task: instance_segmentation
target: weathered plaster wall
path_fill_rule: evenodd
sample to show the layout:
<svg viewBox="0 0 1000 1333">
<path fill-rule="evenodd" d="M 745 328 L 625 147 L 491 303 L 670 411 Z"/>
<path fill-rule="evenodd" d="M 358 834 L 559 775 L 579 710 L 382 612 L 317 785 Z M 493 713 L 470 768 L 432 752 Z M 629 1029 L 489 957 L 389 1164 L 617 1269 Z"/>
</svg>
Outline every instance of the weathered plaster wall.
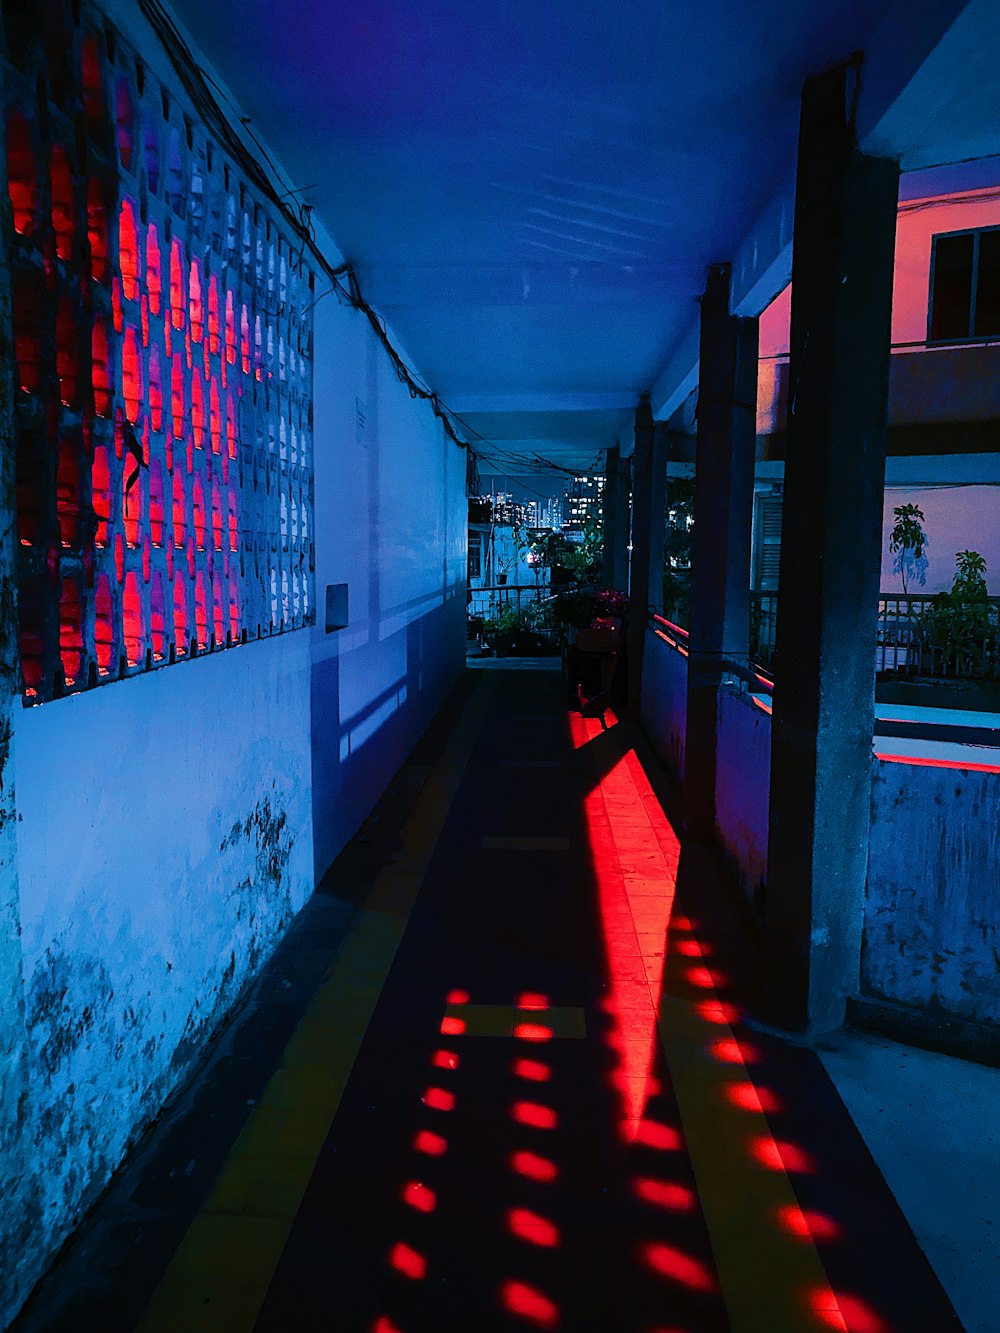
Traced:
<svg viewBox="0 0 1000 1333">
<path fill-rule="evenodd" d="M 22 1126 L 30 1228 L 21 1238 L 21 1280 L 27 1284 L 105 1183 L 132 1139 L 190 1068 L 220 1019 L 312 891 L 308 636 L 302 631 L 16 713 L 17 827 L 29 1085 Z"/>
<path fill-rule="evenodd" d="M 466 506 L 466 454 L 449 440 L 427 404 L 413 400 L 398 379 L 366 320 L 330 299 L 316 309 L 317 354 L 315 358 L 316 582 L 320 616 L 312 635 L 313 789 L 316 871 L 320 877 L 375 804 L 390 777 L 397 770 L 464 667 L 467 517 Z M 326 584 L 349 584 L 349 626 L 327 635 L 323 615 Z"/>
<path fill-rule="evenodd" d="M 750 899 L 760 892 L 766 880 L 768 834 L 771 718 L 746 695 L 732 690 L 722 690 L 718 702 L 719 736 L 716 777 L 716 834 L 739 883 Z"/>
<path fill-rule="evenodd" d="M 863 992 L 885 999 L 984 1022 L 1000 1023 L 1000 840 L 997 822 L 1000 774 L 938 767 L 881 762 L 875 764 L 868 890 L 862 969 Z"/>
<path fill-rule="evenodd" d="M 658 636 L 654 630 L 648 630 L 643 661 L 640 713 L 641 722 L 659 756 L 679 782 L 683 779 L 686 721 L 687 658 Z"/>
</svg>

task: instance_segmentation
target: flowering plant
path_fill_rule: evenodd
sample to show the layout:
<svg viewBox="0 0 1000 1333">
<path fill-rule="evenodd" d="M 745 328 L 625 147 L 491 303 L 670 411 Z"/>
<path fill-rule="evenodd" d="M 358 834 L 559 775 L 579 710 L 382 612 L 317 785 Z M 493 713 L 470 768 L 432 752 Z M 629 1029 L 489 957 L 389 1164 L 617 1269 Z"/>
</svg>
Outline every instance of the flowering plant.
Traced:
<svg viewBox="0 0 1000 1333">
<path fill-rule="evenodd" d="M 618 619 L 623 619 L 627 613 L 628 605 L 628 598 L 626 594 L 614 588 L 608 588 L 597 592 L 595 596 L 595 626 L 599 619 L 613 618 Z"/>
</svg>

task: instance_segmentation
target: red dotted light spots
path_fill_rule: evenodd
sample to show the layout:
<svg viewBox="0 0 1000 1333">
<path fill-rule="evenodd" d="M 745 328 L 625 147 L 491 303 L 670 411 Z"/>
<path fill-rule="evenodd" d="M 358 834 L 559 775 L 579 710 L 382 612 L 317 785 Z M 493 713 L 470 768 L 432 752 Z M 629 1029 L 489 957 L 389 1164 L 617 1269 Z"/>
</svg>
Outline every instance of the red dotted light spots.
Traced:
<svg viewBox="0 0 1000 1333">
<path fill-rule="evenodd" d="M 835 1294 L 828 1288 L 819 1288 L 810 1293 L 808 1305 L 824 1327 L 842 1333 L 889 1333 L 887 1324 L 872 1308 L 868 1303 L 856 1297 L 840 1293 Z"/>
<path fill-rule="evenodd" d="M 449 1112 L 454 1109 L 456 1099 L 454 1094 L 447 1090 L 435 1087 L 431 1087 L 426 1090 L 421 1099 L 424 1105 L 431 1109 L 445 1112 Z"/>
<path fill-rule="evenodd" d="M 716 1281 L 713 1273 L 705 1263 L 671 1246 L 661 1243 L 650 1243 L 643 1248 L 642 1255 L 646 1263 L 656 1272 L 691 1290 L 706 1292 L 713 1292 L 716 1288 Z"/>
<path fill-rule="evenodd" d="M 551 1028 L 543 1024 L 523 1022 L 514 1024 L 513 1034 L 516 1038 L 531 1042 L 546 1042 L 552 1040 L 554 1034 Z"/>
<path fill-rule="evenodd" d="M 420 1130 L 414 1138 L 414 1147 L 415 1151 L 431 1156 L 443 1156 L 447 1150 L 447 1142 L 442 1136 L 426 1130 Z"/>
<path fill-rule="evenodd" d="M 759 1061 L 760 1057 L 759 1053 L 754 1046 L 746 1042 L 740 1042 L 733 1039 L 715 1042 L 709 1048 L 709 1052 L 714 1059 L 721 1063 L 739 1064 L 744 1063 L 750 1064 Z"/>
<path fill-rule="evenodd" d="M 512 1071 L 515 1076 L 534 1082 L 548 1082 L 551 1078 L 551 1071 L 549 1066 L 539 1061 L 525 1058 L 521 1058 L 515 1061 L 512 1067 Z"/>
<path fill-rule="evenodd" d="M 407 1184 L 402 1191 L 402 1199 L 405 1204 L 422 1213 L 430 1213 L 434 1211 L 437 1202 L 435 1192 L 420 1182 L 413 1181 Z"/>
<path fill-rule="evenodd" d="M 556 1180 L 558 1175 L 558 1167 L 548 1159 L 527 1151 L 516 1151 L 511 1156 L 510 1163 L 511 1169 L 518 1174 L 540 1183 L 550 1183 Z"/>
<path fill-rule="evenodd" d="M 452 989 L 448 994 L 446 998 L 446 1007 L 466 1005 L 470 1002 L 470 995 L 468 991 L 464 989 Z"/>
<path fill-rule="evenodd" d="M 748 1081 L 725 1085 L 723 1095 L 735 1106 L 744 1110 L 765 1113 L 778 1113 L 782 1108 L 782 1103 L 775 1093 L 766 1088 L 756 1087 Z"/>
<path fill-rule="evenodd" d="M 452 1052 L 442 1049 L 434 1053 L 431 1063 L 434 1067 L 450 1070 L 457 1070 L 460 1064 L 460 1060 L 458 1055 Z"/>
<path fill-rule="evenodd" d="M 553 1329 L 558 1327 L 559 1315 L 557 1306 L 541 1292 L 525 1283 L 511 1280 L 503 1284 L 500 1292 L 502 1305 L 511 1313 L 531 1323 L 540 1328 Z"/>
<path fill-rule="evenodd" d="M 402 1330 L 386 1316 L 381 1316 L 375 1322 L 372 1327 L 372 1333 L 402 1333 Z"/>
<path fill-rule="evenodd" d="M 536 992 L 524 992 L 519 997 L 517 1001 L 517 1008 L 525 1010 L 543 1010 L 550 1007 L 550 1001 L 548 996 L 544 994 Z"/>
<path fill-rule="evenodd" d="M 514 1236 L 531 1244 L 546 1248 L 553 1248 L 559 1245 L 559 1230 L 553 1223 L 530 1210 L 525 1208 L 513 1208 L 507 1214 L 508 1228 Z"/>
<path fill-rule="evenodd" d="M 813 1241 L 832 1241 L 842 1238 L 842 1229 L 838 1223 L 827 1215 L 814 1210 L 803 1211 L 797 1204 L 788 1204 L 777 1208 L 776 1215 L 779 1224 L 788 1234 Z"/>
<path fill-rule="evenodd" d="M 684 1186 L 669 1182 L 646 1178 L 633 1181 L 633 1187 L 637 1196 L 647 1202 L 671 1211 L 685 1212 L 693 1210 L 696 1204 L 696 1197 L 692 1190 Z"/>
<path fill-rule="evenodd" d="M 686 977 L 690 984 L 702 989 L 710 989 L 714 987 L 716 983 L 712 973 L 708 968 L 702 965 L 689 968 L 686 973 Z"/>
<path fill-rule="evenodd" d="M 440 1025 L 440 1032 L 444 1035 L 461 1035 L 465 1033 L 466 1029 L 466 1024 L 464 1020 L 460 1018 L 452 1016 L 445 1016 Z"/>
<path fill-rule="evenodd" d="M 815 1160 L 809 1153 L 796 1145 L 786 1142 L 779 1142 L 768 1136 L 760 1136 L 752 1141 L 749 1147 L 750 1155 L 761 1165 L 768 1169 L 800 1174 L 815 1174 L 817 1167 Z"/>
<path fill-rule="evenodd" d="M 404 1276 L 412 1280 L 423 1280 L 427 1271 L 427 1261 L 419 1252 L 403 1242 L 399 1242 L 395 1245 L 390 1253 L 388 1262 L 391 1267 Z"/>
<path fill-rule="evenodd" d="M 728 1003 L 712 1000 L 697 1002 L 694 1007 L 696 1012 L 704 1021 L 716 1024 L 731 1024 L 739 1020 L 740 1014 L 736 1005 Z"/>
<path fill-rule="evenodd" d="M 682 1148 L 682 1141 L 680 1133 L 674 1128 L 649 1120 L 641 1120 L 637 1126 L 634 1141 L 639 1145 L 661 1150 L 672 1151 Z"/>
<path fill-rule="evenodd" d="M 513 1119 L 521 1124 L 535 1128 L 548 1130 L 556 1128 L 559 1118 L 553 1109 L 534 1102 L 519 1101 L 514 1104 L 511 1113 Z"/>
</svg>

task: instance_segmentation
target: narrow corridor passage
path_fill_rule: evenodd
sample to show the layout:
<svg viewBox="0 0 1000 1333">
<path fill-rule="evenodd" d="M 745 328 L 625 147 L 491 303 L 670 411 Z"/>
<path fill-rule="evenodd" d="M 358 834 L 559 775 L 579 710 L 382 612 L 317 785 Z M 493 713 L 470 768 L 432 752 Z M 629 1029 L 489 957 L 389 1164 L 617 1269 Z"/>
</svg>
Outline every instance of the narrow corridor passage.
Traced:
<svg viewBox="0 0 1000 1333">
<path fill-rule="evenodd" d="M 845 1330 L 849 1333 L 945 1333 L 960 1326 L 813 1052 L 749 1028 L 740 1018 L 761 979 L 730 919 L 716 866 L 682 849 L 652 783 L 659 781 L 633 728 L 609 712 L 603 722 L 566 711 L 561 677 L 551 672 L 493 671 L 470 679 L 453 723 L 411 761 L 414 797 L 408 819 L 276 1052 L 269 1078 L 187 1218 L 173 1217 L 173 1242 L 144 1291 L 121 1243 L 103 1291 L 81 1289 L 56 1318 L 30 1313 L 24 1327 L 251 1332 L 448 1333 L 552 1329 L 621 1333 Z M 343 864 L 334 871 L 334 894 L 350 877 Z"/>
</svg>

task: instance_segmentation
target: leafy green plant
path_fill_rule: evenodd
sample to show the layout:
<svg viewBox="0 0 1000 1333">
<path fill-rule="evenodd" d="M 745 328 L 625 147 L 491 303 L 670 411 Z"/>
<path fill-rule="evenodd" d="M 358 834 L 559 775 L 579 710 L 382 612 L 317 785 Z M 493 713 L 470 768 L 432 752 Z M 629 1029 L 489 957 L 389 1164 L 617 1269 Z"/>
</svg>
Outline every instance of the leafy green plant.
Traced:
<svg viewBox="0 0 1000 1333">
<path fill-rule="evenodd" d="M 996 609 L 989 605 L 986 577 L 986 561 L 979 552 L 964 550 L 956 554 L 956 570 L 951 590 L 937 594 L 921 617 L 921 629 L 925 642 L 933 651 L 942 671 L 958 674 L 976 674 L 977 665 L 985 665 L 982 657 L 996 651 L 997 624 Z"/>
<path fill-rule="evenodd" d="M 908 574 L 913 573 L 922 586 L 926 580 L 926 559 L 924 555 L 927 544 L 927 538 L 923 526 L 925 519 L 923 511 L 916 504 L 909 503 L 893 508 L 895 522 L 889 537 L 889 550 L 894 556 L 894 572 L 900 574 L 904 596 L 908 595 Z"/>
</svg>

